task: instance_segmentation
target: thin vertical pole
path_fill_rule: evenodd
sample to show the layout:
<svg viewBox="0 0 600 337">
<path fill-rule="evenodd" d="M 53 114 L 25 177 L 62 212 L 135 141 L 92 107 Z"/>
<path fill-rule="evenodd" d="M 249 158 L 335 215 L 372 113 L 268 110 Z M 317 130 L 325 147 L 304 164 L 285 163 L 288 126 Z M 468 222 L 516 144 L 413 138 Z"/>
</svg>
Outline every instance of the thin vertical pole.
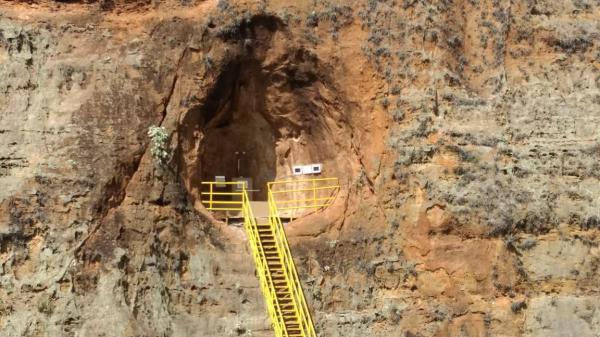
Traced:
<svg viewBox="0 0 600 337">
<path fill-rule="evenodd" d="M 210 188 L 209 193 L 209 210 L 212 210 L 213 202 L 213 184 L 211 183 L 209 183 Z"/>
<path fill-rule="evenodd" d="M 247 201 L 249 206 L 249 204 L 250 200 L 247 194 L 247 189 L 246 191 L 247 186 L 246 185 L 246 181 L 242 181 L 242 205 L 245 205 Z"/>
<path fill-rule="evenodd" d="M 317 204 L 316 187 L 316 180 L 314 179 L 312 180 L 313 196 L 313 204 L 314 208 L 317 208 Z"/>
</svg>

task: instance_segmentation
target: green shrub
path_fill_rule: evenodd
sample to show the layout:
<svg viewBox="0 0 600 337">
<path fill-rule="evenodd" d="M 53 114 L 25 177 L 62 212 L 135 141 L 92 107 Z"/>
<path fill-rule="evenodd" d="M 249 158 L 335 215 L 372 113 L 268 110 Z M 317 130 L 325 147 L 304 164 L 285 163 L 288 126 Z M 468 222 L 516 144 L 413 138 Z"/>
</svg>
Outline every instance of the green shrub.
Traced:
<svg viewBox="0 0 600 337">
<path fill-rule="evenodd" d="M 150 126 L 147 133 L 151 140 L 151 154 L 154 159 L 156 164 L 160 166 L 165 166 L 169 160 L 171 156 L 168 147 L 167 143 L 168 137 L 168 133 L 164 127 L 156 126 Z"/>
<path fill-rule="evenodd" d="M 314 11 L 312 11 L 308 16 L 306 20 L 306 26 L 311 27 L 315 27 L 318 25 L 318 21 L 319 21 L 317 13 Z"/>
<path fill-rule="evenodd" d="M 385 97 L 381 100 L 381 104 L 383 108 L 387 109 L 389 107 L 390 103 L 388 98 L 386 97 Z"/>
<path fill-rule="evenodd" d="M 229 2 L 228 0 L 219 0 L 217 6 L 220 11 L 225 11 L 230 8 Z"/>
<path fill-rule="evenodd" d="M 398 108 L 396 108 L 392 113 L 392 117 L 395 122 L 399 122 L 403 120 L 405 116 L 405 115 L 402 109 Z"/>
<path fill-rule="evenodd" d="M 518 302 L 513 302 L 511 305 L 511 310 L 513 313 L 517 313 L 521 311 L 523 309 L 527 307 L 526 303 L 523 301 L 516 301 Z"/>
</svg>

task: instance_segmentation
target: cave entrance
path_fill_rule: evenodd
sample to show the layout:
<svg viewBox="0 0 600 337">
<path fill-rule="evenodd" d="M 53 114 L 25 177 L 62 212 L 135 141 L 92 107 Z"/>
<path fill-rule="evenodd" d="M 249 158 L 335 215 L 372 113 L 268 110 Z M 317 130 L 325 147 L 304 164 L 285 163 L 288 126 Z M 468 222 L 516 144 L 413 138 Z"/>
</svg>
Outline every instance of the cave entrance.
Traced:
<svg viewBox="0 0 600 337">
<path fill-rule="evenodd" d="M 298 165 L 321 164 L 323 169 L 321 175 L 325 177 L 339 177 L 351 175 L 351 134 L 346 117 L 346 106 L 327 70 L 321 67 L 317 58 L 310 51 L 281 43 L 271 49 L 272 41 L 285 41 L 282 37 L 273 40 L 279 26 L 256 19 L 243 28 L 242 38 L 237 46 L 220 66 L 211 71 L 217 71 L 205 96 L 187 110 L 180 121 L 179 138 L 182 179 L 197 208 L 202 210 L 203 181 L 234 181 L 243 179 L 248 181 L 249 196 L 253 202 L 263 202 L 267 213 L 266 202 L 268 198 L 267 183 L 272 181 L 294 179 L 293 168 Z M 218 187 L 223 192 L 232 189 L 232 185 Z M 255 216 L 259 217 L 261 212 L 253 206 Z M 194 68 L 202 67 L 203 63 L 197 63 Z"/>
<path fill-rule="evenodd" d="M 247 181 L 250 199 L 257 201 L 267 201 L 266 183 L 276 178 L 276 156 L 275 152 L 276 140 L 273 130 L 260 111 L 263 105 L 259 95 L 255 95 L 249 92 L 250 88 L 245 85 L 241 84 L 233 90 L 237 92 L 232 96 L 232 100 L 223 108 L 227 110 L 221 112 L 223 120 L 206 129 L 200 156 L 202 181 L 215 181 L 223 178 L 227 181 L 236 181 L 243 180 Z"/>
<path fill-rule="evenodd" d="M 206 111 L 208 118 L 205 125 L 199 153 L 200 171 L 202 181 L 246 181 L 249 196 L 252 201 L 267 201 L 268 195 L 266 188 L 268 182 L 275 180 L 277 174 L 276 161 L 276 149 L 279 136 L 278 131 L 267 118 L 268 112 L 265 100 L 265 83 L 267 82 L 258 62 L 247 59 L 243 66 L 239 62 L 229 65 L 219 81 L 212 97 L 217 103 L 211 105 L 212 111 Z"/>
</svg>

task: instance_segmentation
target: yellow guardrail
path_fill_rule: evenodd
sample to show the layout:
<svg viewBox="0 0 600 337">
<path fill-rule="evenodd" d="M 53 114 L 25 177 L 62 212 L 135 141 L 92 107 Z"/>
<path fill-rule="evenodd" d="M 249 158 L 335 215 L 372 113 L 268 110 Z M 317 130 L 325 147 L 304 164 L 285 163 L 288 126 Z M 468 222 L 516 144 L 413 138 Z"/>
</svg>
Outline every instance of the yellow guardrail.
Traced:
<svg viewBox="0 0 600 337">
<path fill-rule="evenodd" d="M 244 219 L 244 227 L 247 234 L 249 243 L 256 268 L 262 293 L 265 298 L 268 313 L 277 337 L 288 337 L 281 307 L 277 295 L 271 272 L 269 270 L 264 248 L 261 240 L 258 226 L 252 210 L 248 196 L 246 183 L 242 181 L 240 182 L 202 182 L 202 184 L 208 186 L 209 192 L 202 192 L 202 196 L 207 196 L 207 199 L 202 199 L 202 202 L 208 210 L 219 211 L 238 211 L 242 212 Z M 223 189 L 232 188 L 237 188 L 239 192 L 219 192 L 217 186 L 225 185 Z M 222 200 L 221 196 L 240 197 L 239 201 Z M 233 203 L 239 207 L 224 207 L 224 205 L 230 205 Z"/>
<path fill-rule="evenodd" d="M 261 289 L 264 296 L 268 314 L 270 317 L 276 336 L 288 337 L 282 311 L 282 307 L 279 301 L 272 275 L 269 269 L 265 253 L 256 219 L 253 214 L 250 204 L 245 184 L 244 183 L 243 190 L 244 195 L 243 203 L 244 227 L 248 237 L 250 246 L 255 263 Z"/>
<path fill-rule="evenodd" d="M 289 245 L 279 213 L 273 192 L 269 190 L 269 223 L 274 233 L 276 243 L 280 252 L 281 263 L 285 266 L 285 275 L 296 310 L 296 315 L 298 319 L 302 333 L 301 336 L 312 337 L 316 337 L 314 326 L 306 300 L 292 255 L 290 250 Z"/>
<path fill-rule="evenodd" d="M 202 192 L 202 202 L 210 211 L 238 211 L 243 214 L 244 224 L 261 288 L 276 337 L 316 337 L 314 325 L 291 252 L 280 215 L 280 209 L 317 209 L 331 205 L 340 187 L 337 178 L 319 178 L 315 179 L 305 179 L 268 182 L 268 200 L 269 210 L 268 223 L 258 225 L 253 213 L 248 195 L 247 185 L 244 181 L 236 182 L 201 182 L 208 187 L 208 192 Z M 235 192 L 225 191 L 229 189 Z"/>
<path fill-rule="evenodd" d="M 243 207 L 244 199 L 247 195 L 246 188 L 246 183 L 243 181 L 235 181 L 231 182 L 201 182 L 202 185 L 208 186 L 208 191 L 201 192 L 201 201 L 207 210 L 216 211 L 236 211 L 240 212 L 243 211 Z M 233 188 L 238 190 L 234 192 L 230 192 L 226 190 Z M 229 200 L 225 198 L 238 199 L 240 200 Z"/>
<path fill-rule="evenodd" d="M 286 180 L 271 182 L 267 184 L 269 194 L 273 194 L 273 200 L 280 214 L 284 213 L 291 218 L 295 218 L 297 210 L 304 210 L 308 209 L 315 210 L 329 206 L 332 204 L 340 188 L 339 182 L 338 178 L 315 178 L 313 179 L 306 179 Z"/>
</svg>

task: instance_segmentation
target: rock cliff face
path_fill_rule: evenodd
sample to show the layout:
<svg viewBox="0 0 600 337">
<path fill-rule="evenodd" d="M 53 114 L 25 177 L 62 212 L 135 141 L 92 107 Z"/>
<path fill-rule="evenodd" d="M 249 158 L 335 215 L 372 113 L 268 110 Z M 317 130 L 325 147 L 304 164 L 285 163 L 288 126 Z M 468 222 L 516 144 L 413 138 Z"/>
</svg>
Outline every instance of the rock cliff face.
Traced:
<svg viewBox="0 0 600 337">
<path fill-rule="evenodd" d="M 320 336 L 597 336 L 600 329 L 600 47 L 600 5 L 597 1 L 485 0 L 453 1 L 233 1 L 163 0 L 37 1 L 0 1 L 0 336 L 273 336 L 242 229 L 218 222 L 199 204 L 200 181 L 230 167 L 230 153 L 242 147 L 249 155 L 247 168 L 258 184 L 285 176 L 294 162 L 323 162 L 326 175 L 340 177 L 343 187 L 333 207 L 297 220 L 286 227 Z M 161 167 L 152 159 L 148 127 L 160 124 L 168 131 L 169 163 Z"/>
</svg>

